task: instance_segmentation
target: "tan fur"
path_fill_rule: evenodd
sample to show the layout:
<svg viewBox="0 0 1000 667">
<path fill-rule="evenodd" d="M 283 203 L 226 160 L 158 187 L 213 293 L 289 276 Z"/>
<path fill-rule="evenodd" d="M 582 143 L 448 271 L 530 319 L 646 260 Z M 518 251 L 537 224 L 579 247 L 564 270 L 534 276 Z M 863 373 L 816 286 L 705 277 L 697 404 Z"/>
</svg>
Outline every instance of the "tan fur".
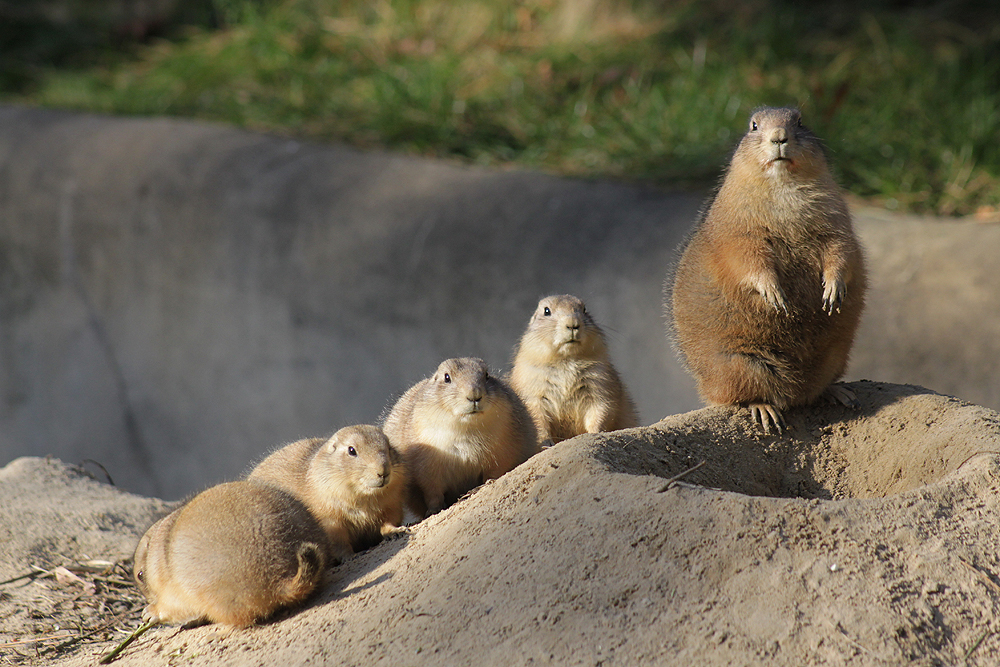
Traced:
<svg viewBox="0 0 1000 667">
<path fill-rule="evenodd" d="M 298 602 L 307 597 L 321 580 L 326 562 L 327 544 L 323 531 L 304 505 L 287 492 L 255 482 L 242 481 L 218 485 L 203 492 L 149 528 L 140 540 L 134 556 L 134 578 L 149 603 L 144 614 L 148 620 L 165 623 L 189 623 L 205 620 L 242 628 L 273 614 L 278 608 Z"/>
<path fill-rule="evenodd" d="M 288 445 L 270 455 L 251 472 L 248 479 L 271 483 L 300 498 L 319 521 L 330 538 L 335 559 L 342 560 L 352 553 L 377 544 L 383 537 L 396 531 L 403 521 L 403 504 L 407 485 L 404 465 L 398 452 L 393 448 L 380 428 L 368 424 L 342 428 L 328 439 L 318 438 L 301 440 Z"/>
<path fill-rule="evenodd" d="M 523 403 L 506 383 L 490 375 L 484 361 L 474 358 L 456 358 L 442 362 L 432 377 L 421 381 L 406 392 L 390 411 L 383 427 L 391 442 L 402 453 L 411 477 L 410 507 L 417 516 L 423 517 L 441 510 L 470 489 L 487 480 L 497 478 L 526 460 L 537 451 L 537 437 L 533 423 Z"/>
<path fill-rule="evenodd" d="M 862 249 L 854 233 L 846 203 L 830 173 L 820 141 L 801 124 L 798 110 L 763 108 L 752 115 L 750 128 L 736 149 L 724 181 L 688 241 L 667 291 L 674 344 L 697 382 L 701 397 L 710 404 L 747 404 L 766 429 L 772 420 L 780 431 L 784 408 L 812 403 L 843 374 L 864 303 L 866 280 Z M 841 401 L 850 393 L 840 389 L 832 394 Z"/>
<path fill-rule="evenodd" d="M 609 358 L 604 334 L 587 311 L 585 304 L 574 295 L 559 295 L 542 298 L 531 318 L 516 352 L 509 383 L 526 404 L 534 420 L 540 441 L 551 439 L 554 443 L 584 433 L 593 433 L 639 426 L 634 404 Z"/>
</svg>

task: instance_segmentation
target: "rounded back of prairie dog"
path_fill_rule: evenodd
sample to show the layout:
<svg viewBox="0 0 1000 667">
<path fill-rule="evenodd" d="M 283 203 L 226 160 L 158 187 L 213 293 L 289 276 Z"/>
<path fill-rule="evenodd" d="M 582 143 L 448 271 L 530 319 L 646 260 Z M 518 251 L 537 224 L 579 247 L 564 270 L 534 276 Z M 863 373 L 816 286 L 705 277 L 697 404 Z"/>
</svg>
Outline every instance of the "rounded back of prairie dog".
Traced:
<svg viewBox="0 0 1000 667">
<path fill-rule="evenodd" d="M 761 404 L 779 409 L 810 403 L 843 374 L 864 303 L 866 280 L 862 249 L 854 233 L 847 205 L 830 173 L 820 141 L 802 123 L 797 109 L 761 108 L 751 116 L 749 127 L 734 153 L 725 178 L 686 243 L 666 290 L 674 346 L 697 381 L 703 400 L 717 404 Z"/>
<path fill-rule="evenodd" d="M 149 602 L 144 615 L 151 620 L 166 623 L 184 623 L 203 619 L 242 628 L 273 614 L 278 608 L 301 601 L 308 596 L 322 579 L 327 556 L 327 542 L 321 527 L 303 504 L 291 494 L 271 486 L 248 481 L 239 481 L 211 487 L 150 527 L 139 541 L 134 558 L 133 572 L 137 584 Z"/>
<path fill-rule="evenodd" d="M 572 295 L 554 295 L 541 299 L 527 326 L 515 355 L 510 381 L 512 387 L 526 404 L 535 422 L 540 440 L 551 439 L 556 442 L 587 432 L 611 431 L 639 425 L 634 404 L 609 358 L 604 334 L 588 312 L 583 301 Z"/>
<path fill-rule="evenodd" d="M 470 489 L 486 480 L 497 478 L 526 460 L 537 451 L 537 435 L 532 419 L 520 398 L 506 383 L 490 374 L 484 361 L 477 358 L 453 358 L 441 363 L 433 376 L 419 382 L 406 392 L 389 412 L 383 427 L 392 444 L 401 451 L 411 478 L 410 507 L 420 517 L 441 509 Z"/>
<path fill-rule="evenodd" d="M 331 541 L 336 557 L 342 559 L 352 552 L 371 546 L 402 523 L 404 498 L 407 484 L 405 469 L 401 456 L 391 445 L 383 430 L 373 425 L 356 425 L 342 428 L 329 438 L 311 438 L 292 443 L 271 454 L 250 473 L 248 479 L 269 483 L 286 490 L 301 499 L 325 529 Z"/>
</svg>

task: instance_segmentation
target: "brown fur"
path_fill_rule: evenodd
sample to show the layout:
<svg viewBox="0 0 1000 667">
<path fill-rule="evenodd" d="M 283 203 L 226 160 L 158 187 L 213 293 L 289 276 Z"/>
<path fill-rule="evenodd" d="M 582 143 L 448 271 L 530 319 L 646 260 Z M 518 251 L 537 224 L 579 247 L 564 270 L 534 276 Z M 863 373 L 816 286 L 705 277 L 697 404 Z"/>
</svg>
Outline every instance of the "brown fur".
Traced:
<svg viewBox="0 0 1000 667">
<path fill-rule="evenodd" d="M 263 484 L 243 481 L 223 484 L 208 489 L 150 527 L 139 541 L 134 558 L 134 578 L 149 602 L 144 614 L 149 620 L 165 623 L 190 623 L 205 620 L 242 628 L 273 614 L 278 608 L 301 601 L 309 595 L 321 580 L 326 562 L 327 544 L 323 531 L 304 505 L 288 493 Z"/>
<path fill-rule="evenodd" d="M 866 280 L 862 249 L 854 233 L 846 203 L 831 176 L 821 144 L 801 123 L 798 110 L 763 108 L 752 115 L 750 129 L 738 145 L 723 183 L 687 242 L 667 292 L 675 346 L 696 380 L 701 397 L 710 404 L 748 404 L 767 432 L 769 420 L 781 429 L 782 409 L 812 403 L 843 374 L 864 303 Z M 837 399 L 851 398 L 845 389 L 832 392 Z"/>
<path fill-rule="evenodd" d="M 399 399 L 385 420 L 384 429 L 390 440 L 401 452 L 411 476 L 410 508 L 420 518 L 441 510 L 470 489 L 487 480 L 500 477 L 537 452 L 537 437 L 534 425 L 524 404 L 506 383 L 490 375 L 484 361 L 474 358 L 456 358 L 442 362 L 433 376 L 416 384 Z"/>
<path fill-rule="evenodd" d="M 603 332 L 594 321 L 581 300 L 571 295 L 548 296 L 540 300 L 516 351 L 509 383 L 526 404 L 534 420 L 541 442 L 550 439 L 555 443 L 583 433 L 609 431 L 639 426 L 635 406 L 610 360 Z"/>
<path fill-rule="evenodd" d="M 377 544 L 384 536 L 396 532 L 403 520 L 403 503 L 407 485 L 404 465 L 398 452 L 393 448 L 380 428 L 368 424 L 342 428 L 328 439 L 318 438 L 300 440 L 284 447 L 270 455 L 251 472 L 247 479 L 270 483 L 291 493 L 303 501 L 327 532 L 336 559 L 342 560 L 352 553 Z"/>
</svg>

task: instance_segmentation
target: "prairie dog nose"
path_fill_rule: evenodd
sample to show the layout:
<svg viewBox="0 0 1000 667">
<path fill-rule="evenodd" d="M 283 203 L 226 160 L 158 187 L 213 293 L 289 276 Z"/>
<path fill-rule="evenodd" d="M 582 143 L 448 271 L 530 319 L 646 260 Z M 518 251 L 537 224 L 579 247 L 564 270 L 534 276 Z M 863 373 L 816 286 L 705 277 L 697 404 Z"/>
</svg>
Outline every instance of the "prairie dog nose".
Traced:
<svg viewBox="0 0 1000 667">
<path fill-rule="evenodd" d="M 788 137 L 787 130 L 783 127 L 777 127 L 772 130 L 770 134 L 770 142 L 777 144 L 784 144 L 788 142 Z"/>
</svg>

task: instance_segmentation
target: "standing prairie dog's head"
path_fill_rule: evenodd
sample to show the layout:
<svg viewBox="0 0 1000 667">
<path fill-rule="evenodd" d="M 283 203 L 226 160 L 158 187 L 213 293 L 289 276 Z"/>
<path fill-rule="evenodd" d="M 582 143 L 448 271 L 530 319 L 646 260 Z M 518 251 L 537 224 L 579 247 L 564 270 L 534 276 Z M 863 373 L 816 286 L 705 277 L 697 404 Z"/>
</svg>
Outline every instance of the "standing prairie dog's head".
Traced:
<svg viewBox="0 0 1000 667">
<path fill-rule="evenodd" d="M 591 317 L 583 301 L 573 295 L 553 295 L 541 299 L 529 322 L 520 344 L 520 352 L 529 353 L 543 360 L 553 360 L 561 358 L 588 358 L 603 357 L 606 353 L 603 333 Z"/>
<path fill-rule="evenodd" d="M 322 480 L 346 486 L 358 494 L 370 494 L 377 493 L 389 485 L 401 472 L 401 460 L 398 453 L 391 446 L 382 429 L 372 425 L 355 425 L 340 429 L 317 451 L 311 464 L 311 473 Z"/>
<path fill-rule="evenodd" d="M 817 178 L 827 173 L 826 157 L 821 142 L 811 131 L 802 124 L 801 114 L 797 109 L 762 107 L 751 113 L 748 130 L 741 140 L 733 156 L 731 170 L 746 170 L 747 175 L 752 174 L 771 178 L 800 180 Z"/>
<path fill-rule="evenodd" d="M 498 393 L 496 387 L 497 380 L 490 375 L 488 367 L 482 359 L 468 357 L 444 360 L 439 366 L 432 377 L 427 380 L 424 389 L 424 400 L 430 399 L 435 406 L 461 418 L 472 419 L 492 412 L 496 405 Z"/>
</svg>

